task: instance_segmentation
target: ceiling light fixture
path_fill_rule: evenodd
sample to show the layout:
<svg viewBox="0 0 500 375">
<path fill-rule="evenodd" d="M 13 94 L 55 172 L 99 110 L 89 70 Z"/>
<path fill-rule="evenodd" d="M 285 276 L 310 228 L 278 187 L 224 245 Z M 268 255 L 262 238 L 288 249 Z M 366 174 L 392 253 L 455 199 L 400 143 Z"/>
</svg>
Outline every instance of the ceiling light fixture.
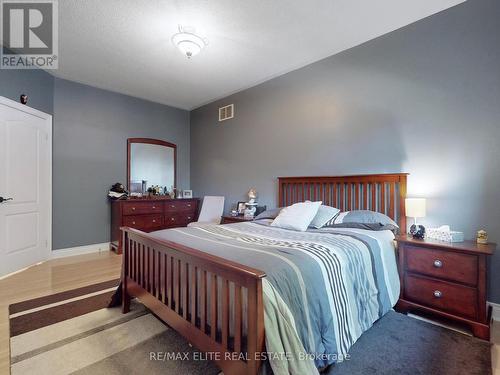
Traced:
<svg viewBox="0 0 500 375">
<path fill-rule="evenodd" d="M 193 56 L 197 55 L 208 43 L 206 39 L 199 36 L 195 34 L 194 28 L 184 27 L 179 24 L 179 32 L 173 35 L 172 40 L 173 44 L 189 59 Z"/>
</svg>

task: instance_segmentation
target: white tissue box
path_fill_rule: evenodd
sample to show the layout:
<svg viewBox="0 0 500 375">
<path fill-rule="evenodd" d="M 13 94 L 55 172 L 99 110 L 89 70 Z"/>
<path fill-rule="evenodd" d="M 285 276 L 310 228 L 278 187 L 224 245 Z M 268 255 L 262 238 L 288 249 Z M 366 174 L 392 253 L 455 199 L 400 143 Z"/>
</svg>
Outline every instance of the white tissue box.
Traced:
<svg viewBox="0 0 500 375">
<path fill-rule="evenodd" d="M 464 236 L 463 232 L 456 231 L 452 231 L 448 229 L 444 229 L 442 227 L 438 228 L 430 228 L 426 229 L 426 238 L 442 241 L 449 242 L 464 242 Z"/>
</svg>

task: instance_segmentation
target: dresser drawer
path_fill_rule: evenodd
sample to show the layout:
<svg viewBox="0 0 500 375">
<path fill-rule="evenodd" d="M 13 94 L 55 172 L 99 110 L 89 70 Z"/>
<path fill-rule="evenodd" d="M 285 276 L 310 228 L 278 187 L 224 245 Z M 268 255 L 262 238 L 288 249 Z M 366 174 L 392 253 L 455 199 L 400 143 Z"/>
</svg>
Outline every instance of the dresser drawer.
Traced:
<svg viewBox="0 0 500 375">
<path fill-rule="evenodd" d="M 409 274 L 406 274 L 404 282 L 404 299 L 415 302 L 444 311 L 475 319 L 477 312 L 477 290 L 473 288 L 465 286 L 417 276 Z"/>
<path fill-rule="evenodd" d="M 149 215 L 125 216 L 123 220 L 124 225 L 133 228 L 143 230 L 152 230 L 161 227 L 163 224 L 163 219 L 161 214 L 155 214 Z"/>
<path fill-rule="evenodd" d="M 123 205 L 123 215 L 151 214 L 157 213 L 161 214 L 163 211 L 163 202 L 128 202 Z"/>
<path fill-rule="evenodd" d="M 477 256 L 439 250 L 410 246 L 405 246 L 406 262 L 406 269 L 412 272 L 471 285 L 476 285 L 478 278 L 478 260 Z"/>
<path fill-rule="evenodd" d="M 195 220 L 195 216 L 194 213 L 185 212 L 181 212 L 176 216 L 178 216 L 178 220 L 184 225 L 186 225 L 189 223 L 194 221 Z"/>
<path fill-rule="evenodd" d="M 196 208 L 196 203 L 192 201 L 176 201 L 168 202 L 169 201 L 165 202 L 165 212 L 167 213 L 180 212 L 190 212 L 194 213 Z"/>
<path fill-rule="evenodd" d="M 180 215 L 176 213 L 171 213 L 173 214 L 166 213 L 164 217 L 164 225 L 167 227 L 175 227 L 182 226 L 185 224 L 183 223 L 181 215 Z"/>
</svg>

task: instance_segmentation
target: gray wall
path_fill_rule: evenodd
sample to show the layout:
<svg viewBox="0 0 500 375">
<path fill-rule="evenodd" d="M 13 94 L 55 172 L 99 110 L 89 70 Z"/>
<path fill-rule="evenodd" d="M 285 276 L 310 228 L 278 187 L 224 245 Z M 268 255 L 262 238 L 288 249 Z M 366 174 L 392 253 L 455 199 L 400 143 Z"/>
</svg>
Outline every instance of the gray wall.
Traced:
<svg viewBox="0 0 500 375">
<path fill-rule="evenodd" d="M 126 183 L 126 139 L 133 137 L 145 137 L 162 139 L 177 144 L 177 184 L 180 189 L 186 189 L 190 187 L 189 112 L 182 110 L 56 78 L 54 100 L 54 137 L 53 194 L 54 198 L 53 211 L 53 248 L 57 249 L 109 241 L 110 221 L 110 210 L 106 195 L 108 189 L 115 182 Z"/>
<path fill-rule="evenodd" d="M 500 2 L 493 0 L 470 0 L 465 3 L 367 43 L 195 110 L 191 112 L 191 175 L 192 187 L 196 195 L 221 194 L 226 196 L 228 204 L 243 200 L 249 187 L 258 188 L 260 202 L 272 206 L 276 205 L 277 176 L 312 175 L 330 175 L 395 172 L 410 172 L 409 195 L 428 197 L 428 216 L 423 222 L 428 225 L 448 224 L 470 237 L 480 228 L 486 229 L 492 240 L 500 241 L 500 190 L 498 186 L 500 179 L 500 26 Z M 494 256 L 491 267 L 491 300 L 500 302 L 500 253 Z M 235 119 L 217 123 L 217 107 L 231 103 L 235 104 Z"/>
<path fill-rule="evenodd" d="M 21 94 L 27 94 L 29 98 L 28 106 L 37 109 L 49 114 L 53 114 L 53 100 L 54 80 L 53 76 L 41 70 L 10 70 L 0 69 L 0 95 L 18 102 Z"/>
</svg>

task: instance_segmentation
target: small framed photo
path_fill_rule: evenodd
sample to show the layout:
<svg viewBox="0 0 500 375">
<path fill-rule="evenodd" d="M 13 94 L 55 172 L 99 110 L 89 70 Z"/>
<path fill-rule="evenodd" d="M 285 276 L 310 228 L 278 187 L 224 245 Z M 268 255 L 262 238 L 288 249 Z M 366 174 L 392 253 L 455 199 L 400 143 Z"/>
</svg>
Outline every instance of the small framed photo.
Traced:
<svg viewBox="0 0 500 375">
<path fill-rule="evenodd" d="M 192 195 L 192 190 L 183 190 L 182 195 L 183 198 L 192 198 L 193 194 Z"/>
<path fill-rule="evenodd" d="M 237 208 L 238 214 L 244 214 L 245 208 L 246 208 L 246 204 L 245 203 L 247 202 L 238 202 L 237 204 Z"/>
</svg>

